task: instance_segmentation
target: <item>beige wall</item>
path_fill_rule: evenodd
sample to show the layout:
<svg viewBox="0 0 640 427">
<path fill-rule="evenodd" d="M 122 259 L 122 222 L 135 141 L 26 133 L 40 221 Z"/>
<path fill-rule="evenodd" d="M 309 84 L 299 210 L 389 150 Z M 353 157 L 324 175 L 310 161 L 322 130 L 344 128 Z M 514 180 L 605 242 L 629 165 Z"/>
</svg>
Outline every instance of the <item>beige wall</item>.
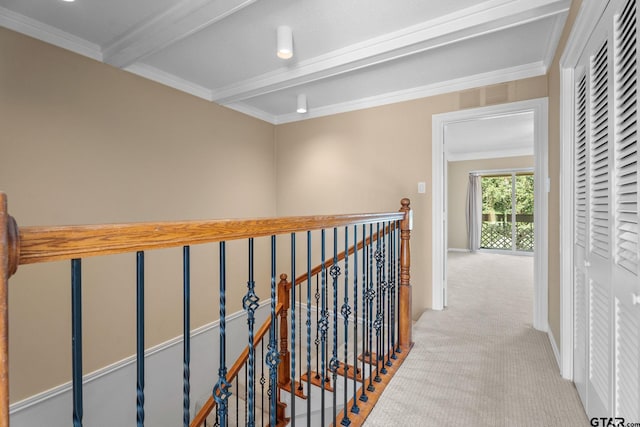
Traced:
<svg viewBox="0 0 640 427">
<path fill-rule="evenodd" d="M 548 72 L 549 100 L 549 173 L 551 180 L 549 196 L 549 231 L 548 288 L 548 309 L 549 327 L 556 341 L 557 347 L 560 348 L 560 226 L 560 77 L 559 60 L 563 53 L 567 40 L 580 7 L 582 0 L 572 0 L 570 12 L 557 49 L 555 57 Z"/>
<path fill-rule="evenodd" d="M 0 189 L 9 195 L 9 210 L 21 226 L 237 217 L 272 216 L 276 213 L 273 126 L 269 124 L 69 52 L 0 28 Z M 10 284 L 10 338 L 11 398 L 13 402 L 70 380 L 70 321 L 69 262 L 22 266 Z M 83 260 L 84 302 L 85 372 L 90 372 L 135 353 L 135 267 L 133 255 Z M 147 254 L 147 346 L 157 344 L 182 333 L 181 250 L 170 250 Z M 192 248 L 192 327 L 217 319 L 217 245 Z M 229 312 L 240 310 L 242 286 L 246 281 L 245 262 L 230 265 L 229 277 L 238 277 L 230 287 Z M 244 260 L 246 243 L 229 247 L 230 257 L 239 251 Z M 267 296 L 267 280 L 259 281 L 259 295 Z M 261 278 L 269 277 L 265 266 L 260 266 Z"/>
<path fill-rule="evenodd" d="M 431 306 L 431 155 L 432 115 L 459 110 L 459 92 L 277 126 L 276 131 L 277 186 L 278 215 L 398 210 L 401 197 L 409 197 L 414 211 L 414 227 L 411 238 L 412 260 L 413 312 L 414 318 Z M 512 82 L 509 85 L 510 102 L 547 96 L 546 76 Z M 427 181 L 428 194 L 417 194 L 418 181 Z"/>
<path fill-rule="evenodd" d="M 462 161 L 448 162 L 447 195 L 448 248 L 461 249 L 469 249 L 466 220 L 466 204 L 468 180 L 470 171 L 509 169 L 534 167 L 534 156 L 519 156 L 514 157 L 482 159 Z"/>
</svg>

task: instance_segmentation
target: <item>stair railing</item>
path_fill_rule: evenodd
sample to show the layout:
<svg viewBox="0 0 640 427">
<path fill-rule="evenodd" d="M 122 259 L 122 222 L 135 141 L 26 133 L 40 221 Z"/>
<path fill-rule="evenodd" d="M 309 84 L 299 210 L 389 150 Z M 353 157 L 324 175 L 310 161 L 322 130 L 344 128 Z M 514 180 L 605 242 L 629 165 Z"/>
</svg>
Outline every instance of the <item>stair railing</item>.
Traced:
<svg viewBox="0 0 640 427">
<path fill-rule="evenodd" d="M 51 227 L 18 227 L 8 212 L 6 195 L 0 192 L 0 383 L 0 427 L 9 426 L 8 313 L 8 293 L 9 279 L 20 265 L 63 260 L 71 260 L 72 314 L 72 411 L 74 427 L 83 426 L 82 259 L 86 257 L 135 252 L 137 299 L 136 326 L 137 330 L 136 361 L 137 370 L 136 421 L 138 426 L 145 426 L 145 388 L 144 251 L 182 246 L 183 276 L 183 426 L 196 425 L 191 413 L 190 368 L 190 247 L 197 244 L 218 243 L 220 256 L 219 271 L 219 360 L 218 379 L 211 394 L 210 410 L 215 406 L 217 424 L 228 426 L 228 407 L 232 389 L 231 382 L 243 368 L 247 377 L 247 425 L 255 426 L 255 389 L 256 349 L 260 343 L 269 375 L 269 385 L 274 391 L 269 398 L 269 425 L 283 425 L 285 404 L 279 401 L 280 391 L 289 382 L 291 392 L 288 411 L 291 425 L 295 427 L 296 409 L 296 326 L 296 315 L 301 316 L 295 290 L 305 281 L 310 289 L 312 276 L 318 278 L 318 273 L 312 274 L 310 248 L 311 231 L 320 230 L 322 236 L 321 299 L 317 330 L 321 337 L 321 375 L 325 384 L 328 371 L 332 374 L 334 388 L 339 368 L 345 371 L 345 383 L 350 370 L 345 357 L 342 367 L 338 355 L 338 293 L 341 260 L 345 268 L 343 303 L 340 309 L 344 322 L 344 332 L 348 334 L 350 321 L 356 329 L 359 316 L 350 316 L 348 262 L 351 254 L 357 259 L 359 250 L 363 261 L 359 270 L 354 263 L 354 290 L 361 288 L 361 296 L 354 296 L 354 306 L 359 297 L 363 298 L 364 314 L 363 325 L 368 334 L 361 333 L 362 359 L 368 357 L 370 370 L 383 385 L 384 364 L 401 355 L 402 360 L 411 346 L 411 288 L 409 282 L 409 199 L 403 199 L 400 213 L 388 213 L 236 220 L 193 221 Z M 248 324 L 248 344 L 240 359 L 228 370 L 227 365 L 226 301 L 227 279 L 226 241 L 245 239 L 249 242 L 247 294 L 242 298 Z M 254 334 L 255 313 L 259 300 L 255 290 L 253 240 L 261 237 L 270 238 L 271 280 L 270 291 L 270 315 L 268 321 Z M 292 287 L 283 275 L 278 283 L 276 278 L 276 235 L 289 234 L 291 238 L 291 277 L 296 277 L 296 233 L 307 232 L 307 274 L 299 277 Z M 344 261 L 338 254 L 337 231 L 340 226 L 345 230 L 345 248 L 349 248 L 349 228 L 353 227 L 353 241 L 357 242 L 357 228 L 363 229 L 363 244 L 345 250 Z M 333 258 L 325 260 L 325 235 L 327 229 L 333 229 Z M 307 347 L 311 346 L 309 312 L 307 312 Z M 329 329 L 333 333 L 330 359 L 327 335 Z M 350 422 L 344 395 L 345 412 L 341 423 Z M 337 420 L 335 392 L 332 419 Z M 328 292 L 329 275 L 333 286 L 331 299 Z M 397 292 L 397 302 L 385 296 Z M 307 310 L 312 305 L 307 292 Z M 397 318 L 391 307 L 397 303 Z M 355 392 L 350 411 L 355 409 Z M 268 345 L 265 353 L 264 343 L 268 334 Z M 375 387 L 378 397 L 383 387 Z M 276 290 L 280 301 L 276 305 Z M 358 377 L 354 371 L 354 386 Z M 384 312 L 385 304 L 391 311 Z M 397 286 L 388 285 L 397 280 Z M 332 300 L 333 310 L 327 304 Z M 353 338 L 358 339 L 357 328 Z M 279 330 L 280 350 L 277 344 Z M 364 387 L 364 374 L 360 382 Z"/>
</svg>

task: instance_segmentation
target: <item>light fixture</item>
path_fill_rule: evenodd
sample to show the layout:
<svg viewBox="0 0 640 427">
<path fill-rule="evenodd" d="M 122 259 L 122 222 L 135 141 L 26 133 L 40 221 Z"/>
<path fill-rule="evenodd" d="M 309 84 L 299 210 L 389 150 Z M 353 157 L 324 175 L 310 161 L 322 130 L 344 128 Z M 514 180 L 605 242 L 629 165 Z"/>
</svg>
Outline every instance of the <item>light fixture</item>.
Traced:
<svg viewBox="0 0 640 427">
<path fill-rule="evenodd" d="M 306 94 L 299 94 L 297 98 L 297 110 L 296 108 L 297 113 L 307 113 L 307 99 Z"/>
<path fill-rule="evenodd" d="M 290 59 L 293 55 L 293 46 L 292 31 L 290 27 L 286 26 L 279 26 L 277 29 L 277 56 L 282 59 Z"/>
<path fill-rule="evenodd" d="M 64 2 L 73 2 L 76 0 L 61 0 Z"/>
</svg>

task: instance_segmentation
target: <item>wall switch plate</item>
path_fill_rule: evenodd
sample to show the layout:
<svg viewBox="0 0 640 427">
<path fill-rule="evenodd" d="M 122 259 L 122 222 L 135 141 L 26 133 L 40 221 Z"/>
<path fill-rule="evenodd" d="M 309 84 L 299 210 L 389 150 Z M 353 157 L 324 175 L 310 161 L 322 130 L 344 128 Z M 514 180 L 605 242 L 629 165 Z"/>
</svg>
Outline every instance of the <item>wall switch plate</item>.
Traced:
<svg viewBox="0 0 640 427">
<path fill-rule="evenodd" d="M 426 193 L 426 183 L 424 182 L 418 182 L 418 193 L 422 194 Z"/>
</svg>

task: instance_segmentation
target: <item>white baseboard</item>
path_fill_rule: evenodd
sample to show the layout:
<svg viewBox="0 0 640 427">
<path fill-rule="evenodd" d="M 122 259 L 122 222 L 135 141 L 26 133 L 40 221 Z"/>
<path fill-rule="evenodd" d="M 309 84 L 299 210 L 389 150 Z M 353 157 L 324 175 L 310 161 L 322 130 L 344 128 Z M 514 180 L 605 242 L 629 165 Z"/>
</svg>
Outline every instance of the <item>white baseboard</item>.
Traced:
<svg viewBox="0 0 640 427">
<path fill-rule="evenodd" d="M 467 253 L 471 251 L 469 249 L 457 248 L 448 248 L 448 251 L 451 252 L 465 252 Z"/>
<path fill-rule="evenodd" d="M 135 355 L 83 376 L 84 425 L 99 427 L 134 425 L 136 418 L 136 370 Z M 145 350 L 145 420 L 147 425 L 173 427 L 182 423 L 183 380 L 182 343 L 184 339 L 180 336 Z M 12 427 L 31 427 L 35 426 L 66 427 L 72 424 L 72 384 L 68 382 L 10 405 L 10 423 Z M 191 331 L 190 385 L 191 389 L 191 409 L 193 417 L 197 400 L 210 393 L 217 378 L 218 367 L 219 321 L 215 321 Z M 227 361 L 233 363 L 247 344 L 247 339 L 234 339 L 233 337 L 246 337 L 246 312 L 242 310 L 227 316 Z M 262 302 L 256 312 L 256 324 L 261 325 L 270 313 L 268 300 Z"/>
<path fill-rule="evenodd" d="M 561 371 L 560 355 L 555 339 L 551 330 L 551 328 L 547 328 L 547 334 L 550 341 L 551 345 L 559 370 Z"/>
</svg>

